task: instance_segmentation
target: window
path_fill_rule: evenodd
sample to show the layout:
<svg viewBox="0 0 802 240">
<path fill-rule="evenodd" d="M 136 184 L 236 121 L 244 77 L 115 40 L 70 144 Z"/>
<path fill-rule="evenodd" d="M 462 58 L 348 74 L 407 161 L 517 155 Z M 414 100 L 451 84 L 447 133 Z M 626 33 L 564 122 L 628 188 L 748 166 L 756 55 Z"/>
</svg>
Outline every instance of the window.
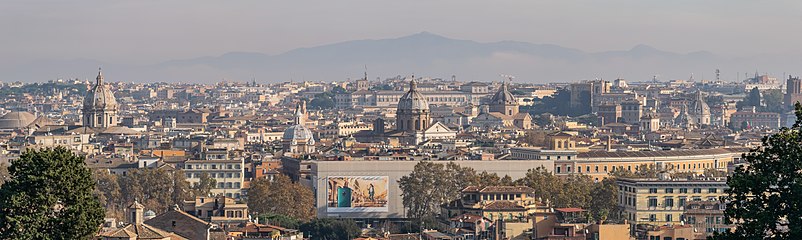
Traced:
<svg viewBox="0 0 802 240">
<path fill-rule="evenodd" d="M 665 191 L 665 193 L 673 193 L 673 188 L 666 188 Z"/>
<path fill-rule="evenodd" d="M 599 172 L 599 167 L 597 164 L 595 167 L 595 172 Z"/>
<path fill-rule="evenodd" d="M 665 218 L 666 220 L 666 222 L 672 222 L 673 220 L 673 215 L 671 214 L 667 214 Z"/>
<path fill-rule="evenodd" d="M 680 188 L 679 191 L 679 193 L 687 193 L 687 188 Z"/>
<path fill-rule="evenodd" d="M 657 199 L 655 198 L 650 198 L 648 201 L 648 207 L 657 207 Z"/>
<path fill-rule="evenodd" d="M 664 201 L 664 203 L 665 207 L 669 207 L 669 208 L 674 206 L 674 200 L 671 198 L 666 198 Z"/>
<path fill-rule="evenodd" d="M 657 193 L 657 188 L 649 188 L 649 193 Z"/>
<path fill-rule="evenodd" d="M 656 221 L 656 214 L 650 214 L 649 217 L 649 221 L 653 222 Z"/>
<path fill-rule="evenodd" d="M 686 203 L 686 198 L 680 198 L 678 202 L 678 206 L 680 207 L 684 207 Z"/>
<path fill-rule="evenodd" d="M 694 188 L 693 191 L 693 193 L 701 193 L 701 188 Z"/>
<path fill-rule="evenodd" d="M 556 173 L 561 173 L 561 167 L 557 166 L 559 167 L 556 167 Z"/>
<path fill-rule="evenodd" d="M 608 171 L 608 167 L 606 166 L 604 166 L 604 171 L 607 172 Z"/>
<path fill-rule="evenodd" d="M 709 188 L 708 191 L 708 193 L 717 193 L 717 189 L 715 188 Z"/>
</svg>

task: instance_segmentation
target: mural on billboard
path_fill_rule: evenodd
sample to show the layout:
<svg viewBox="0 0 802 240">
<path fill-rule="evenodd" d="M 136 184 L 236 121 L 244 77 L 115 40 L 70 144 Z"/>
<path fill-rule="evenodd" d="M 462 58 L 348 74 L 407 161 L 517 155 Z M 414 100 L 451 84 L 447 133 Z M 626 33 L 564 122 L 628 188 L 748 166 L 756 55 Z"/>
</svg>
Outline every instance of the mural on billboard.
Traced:
<svg viewBox="0 0 802 240">
<path fill-rule="evenodd" d="M 388 211 L 387 201 L 388 193 L 388 176 L 337 176 L 337 177 L 327 177 L 327 212 L 384 212 Z"/>
</svg>

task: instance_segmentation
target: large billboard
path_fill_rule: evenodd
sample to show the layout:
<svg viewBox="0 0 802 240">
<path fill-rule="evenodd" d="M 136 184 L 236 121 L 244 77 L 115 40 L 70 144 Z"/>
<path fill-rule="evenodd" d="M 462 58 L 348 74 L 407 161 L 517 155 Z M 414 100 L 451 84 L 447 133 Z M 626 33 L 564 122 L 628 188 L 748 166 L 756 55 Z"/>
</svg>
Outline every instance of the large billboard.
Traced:
<svg viewBox="0 0 802 240">
<path fill-rule="evenodd" d="M 388 212 L 388 176 L 329 176 L 327 179 L 327 212 Z"/>
</svg>

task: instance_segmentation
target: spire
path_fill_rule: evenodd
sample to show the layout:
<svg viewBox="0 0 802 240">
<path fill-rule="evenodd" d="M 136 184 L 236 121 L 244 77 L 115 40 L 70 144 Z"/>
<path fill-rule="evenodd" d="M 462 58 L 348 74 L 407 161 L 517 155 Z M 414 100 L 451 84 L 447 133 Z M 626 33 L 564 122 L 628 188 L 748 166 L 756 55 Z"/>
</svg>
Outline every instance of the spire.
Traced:
<svg viewBox="0 0 802 240">
<path fill-rule="evenodd" d="M 295 121 L 296 125 L 304 125 L 305 123 L 305 116 L 304 114 L 305 102 L 301 102 L 303 103 L 299 103 L 296 107 L 295 114 Z"/>
<path fill-rule="evenodd" d="M 99 68 L 99 70 L 98 74 L 96 78 L 96 83 L 98 86 L 103 84 L 103 78 L 104 80 L 102 73 L 102 68 Z"/>
</svg>

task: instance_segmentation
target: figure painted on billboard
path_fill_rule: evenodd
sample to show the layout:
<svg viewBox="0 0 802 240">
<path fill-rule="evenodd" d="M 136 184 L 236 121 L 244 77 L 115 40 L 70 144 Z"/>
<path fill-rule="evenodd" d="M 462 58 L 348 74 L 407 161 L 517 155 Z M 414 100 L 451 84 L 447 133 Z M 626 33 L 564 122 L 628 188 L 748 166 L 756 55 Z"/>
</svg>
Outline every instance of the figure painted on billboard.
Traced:
<svg viewBox="0 0 802 240">
<path fill-rule="evenodd" d="M 327 211 L 332 212 L 346 212 L 369 211 L 387 211 L 388 185 L 390 179 L 386 176 L 364 176 L 344 177 L 327 177 L 327 188 Z"/>
<path fill-rule="evenodd" d="M 375 195 L 375 189 L 373 184 L 371 183 L 369 186 L 368 191 L 369 197 L 369 201 L 371 202 L 375 202 L 374 193 Z"/>
<path fill-rule="evenodd" d="M 351 197 L 352 189 L 348 187 L 348 183 L 346 180 L 343 187 L 338 187 L 337 190 L 337 207 L 351 207 Z"/>
</svg>

